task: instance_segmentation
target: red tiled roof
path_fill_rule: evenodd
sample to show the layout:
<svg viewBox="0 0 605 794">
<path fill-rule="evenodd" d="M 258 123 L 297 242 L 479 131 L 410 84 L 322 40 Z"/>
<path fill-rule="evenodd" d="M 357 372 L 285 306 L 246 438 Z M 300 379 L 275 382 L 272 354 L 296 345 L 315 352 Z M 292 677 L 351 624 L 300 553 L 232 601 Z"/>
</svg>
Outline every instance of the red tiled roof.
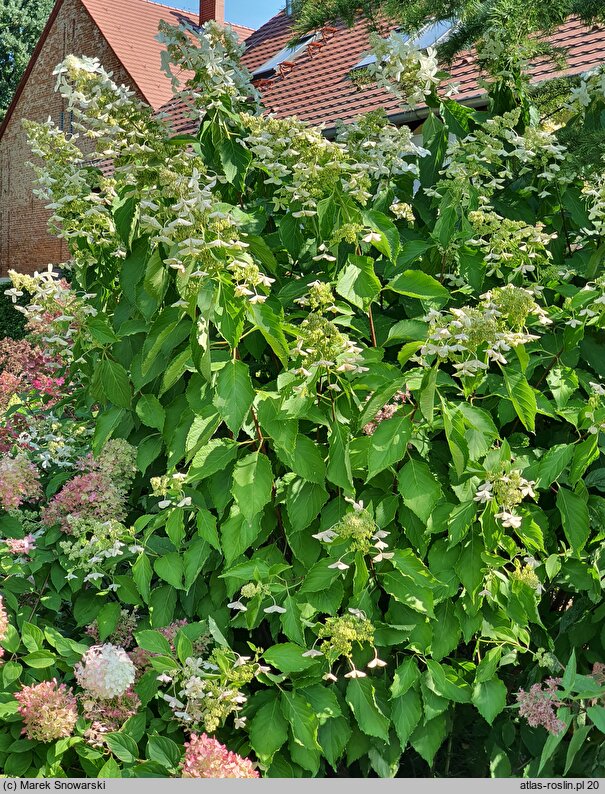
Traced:
<svg viewBox="0 0 605 794">
<path fill-rule="evenodd" d="M 155 39 L 161 19 L 174 24 L 181 20 L 197 22 L 197 15 L 147 0 L 80 0 L 151 106 L 156 110 L 169 101 L 172 95 L 171 83 L 160 69 L 160 55 L 162 47 Z M 55 4 L 4 117 L 0 124 L 0 139 L 4 133 L 30 75 L 63 4 L 63 0 L 56 0 Z M 229 23 L 236 32 L 241 42 L 247 39 L 254 29 Z"/>
<path fill-rule="evenodd" d="M 390 116 L 402 115 L 401 105 L 393 95 L 373 85 L 357 89 L 349 77 L 350 70 L 369 52 L 368 31 L 365 23 L 360 21 L 352 28 L 338 26 L 326 39 L 322 47 L 301 55 L 287 73 L 258 83 L 267 111 L 278 117 L 294 116 L 304 121 L 331 129 L 337 120 L 349 122 L 365 112 L 383 107 Z M 565 75 L 577 75 L 605 62 L 605 27 L 588 27 L 576 19 L 571 19 L 549 37 L 550 41 L 567 52 L 567 65 L 561 71 L 547 58 L 540 58 L 531 65 L 531 78 L 534 83 Z M 283 11 L 246 39 L 247 49 L 243 61 L 252 72 L 285 47 L 292 36 L 292 19 Z M 481 76 L 472 53 L 462 53 L 448 69 L 454 82 L 459 84 L 459 92 L 453 98 L 465 102 L 479 101 L 484 92 L 480 85 Z M 188 127 L 181 114 L 178 105 L 169 103 L 165 108 L 173 118 L 176 130 Z M 420 118 L 421 114 L 410 113 L 409 118 Z"/>
<path fill-rule="evenodd" d="M 81 1 L 119 59 L 150 105 L 157 110 L 172 97 L 171 83 L 161 70 L 160 62 L 163 46 L 155 39 L 161 19 L 173 25 L 183 21 L 198 23 L 198 14 L 147 0 L 82 0 Z M 240 25 L 231 24 L 241 41 L 246 40 L 254 30 Z"/>
</svg>

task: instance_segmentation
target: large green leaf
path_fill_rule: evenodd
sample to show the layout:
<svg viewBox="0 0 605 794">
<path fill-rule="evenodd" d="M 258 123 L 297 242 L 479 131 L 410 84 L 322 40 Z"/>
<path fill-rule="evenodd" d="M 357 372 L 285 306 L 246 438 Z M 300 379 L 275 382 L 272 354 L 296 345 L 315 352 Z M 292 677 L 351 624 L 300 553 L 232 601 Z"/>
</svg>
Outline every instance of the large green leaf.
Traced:
<svg viewBox="0 0 605 794">
<path fill-rule="evenodd" d="M 307 749 L 322 750 L 317 741 L 318 733 L 318 719 L 312 708 L 303 697 L 295 692 L 281 691 L 281 705 L 283 714 L 290 726 L 294 742 Z"/>
<path fill-rule="evenodd" d="M 256 710 L 248 726 L 248 732 L 250 743 L 258 757 L 264 762 L 268 762 L 279 748 L 288 740 L 288 723 L 283 715 L 278 691 L 276 691 L 270 701 Z"/>
<path fill-rule="evenodd" d="M 228 182 L 242 185 L 245 179 L 246 172 L 252 160 L 252 156 L 251 152 L 232 137 L 223 136 L 218 147 L 219 155 L 225 176 Z"/>
<path fill-rule="evenodd" d="M 350 255 L 348 264 L 340 274 L 336 287 L 337 293 L 354 305 L 361 309 L 367 309 L 380 292 L 381 284 L 374 271 L 374 260 L 370 257 L 366 257 Z"/>
<path fill-rule="evenodd" d="M 410 297 L 433 302 L 443 305 L 449 300 L 450 295 L 447 289 L 435 279 L 431 276 L 419 270 L 407 270 L 398 275 L 388 283 L 388 287 L 395 292 Z"/>
<path fill-rule="evenodd" d="M 270 502 L 273 482 L 273 475 L 270 461 L 263 453 L 255 452 L 236 462 L 233 474 L 233 485 L 232 492 L 243 516 L 250 521 Z"/>
<path fill-rule="evenodd" d="M 447 720 L 445 714 L 441 714 L 428 721 L 421 723 L 416 729 L 410 738 L 410 742 L 414 748 L 425 761 L 432 767 L 437 751 L 447 736 Z"/>
<path fill-rule="evenodd" d="M 232 433 L 237 436 L 250 410 L 255 394 L 247 367 L 241 360 L 231 360 L 223 368 L 218 375 L 214 403 L 221 416 Z"/>
<path fill-rule="evenodd" d="M 588 540 L 590 533 L 590 525 L 588 507 L 584 499 L 568 489 L 561 487 L 557 494 L 557 506 L 560 513 L 565 535 L 573 551 L 577 554 L 582 551 Z"/>
<path fill-rule="evenodd" d="M 368 480 L 385 469 L 401 461 L 406 454 L 408 442 L 412 433 L 412 425 L 410 419 L 406 416 L 400 414 L 388 420 L 382 422 L 371 436 L 368 452 Z"/>
<path fill-rule="evenodd" d="M 299 672 L 317 663 L 317 660 L 311 657 L 305 657 L 304 654 L 306 649 L 291 642 L 274 645 L 264 653 L 264 657 L 267 662 L 281 671 L 286 673 Z"/>
<path fill-rule="evenodd" d="M 472 702 L 487 722 L 491 725 L 496 717 L 502 712 L 506 705 L 507 694 L 507 690 L 506 686 L 497 676 L 486 681 L 475 684 L 472 694 Z"/>
<path fill-rule="evenodd" d="M 174 588 L 179 589 L 183 589 L 183 562 L 181 556 L 176 552 L 171 552 L 155 560 L 154 565 L 154 569 L 160 578 L 167 582 Z"/>
<path fill-rule="evenodd" d="M 121 408 L 130 408 L 132 400 L 132 389 L 129 377 L 126 371 L 122 365 L 115 361 L 105 359 L 99 365 L 94 377 L 93 384 L 96 393 L 101 395 L 107 401 Z"/>
<path fill-rule="evenodd" d="M 274 312 L 273 308 L 267 303 L 259 304 L 248 304 L 247 310 L 252 320 L 283 365 L 287 366 L 289 356 L 289 352 L 287 340 L 283 330 L 283 318 Z"/>
<path fill-rule="evenodd" d="M 331 430 L 329 441 L 329 456 L 327 470 L 327 476 L 330 481 L 347 492 L 353 492 L 353 482 L 351 466 L 348 433 L 347 428 L 339 423 L 334 423 Z"/>
<path fill-rule="evenodd" d="M 286 504 L 289 519 L 294 530 L 299 531 L 306 528 L 319 513 L 328 498 L 328 493 L 322 486 L 315 483 L 311 483 L 297 478 L 292 482 L 287 491 Z"/>
<path fill-rule="evenodd" d="M 400 247 L 400 238 L 398 230 L 391 218 L 379 211 L 375 210 L 369 210 L 363 214 L 364 223 L 376 233 L 380 236 L 380 240 L 373 240 L 372 243 L 375 248 L 386 257 L 392 261 L 396 260 L 398 256 Z"/>
<path fill-rule="evenodd" d="M 196 481 L 205 479 L 220 471 L 224 471 L 235 459 L 237 455 L 237 445 L 229 439 L 216 438 L 211 440 L 208 444 L 198 451 L 194 457 L 189 475 L 189 480 Z"/>
<path fill-rule="evenodd" d="M 421 698 L 419 692 L 414 688 L 409 688 L 401 695 L 395 698 L 392 703 L 391 718 L 401 745 L 402 752 L 404 751 L 411 736 L 421 719 L 423 712 Z"/>
<path fill-rule="evenodd" d="M 388 736 L 390 721 L 377 704 L 374 686 L 370 678 L 352 678 L 348 683 L 345 697 L 355 717 L 360 729 L 367 734 L 388 741 Z"/>
<path fill-rule="evenodd" d="M 147 426 L 162 431 L 164 426 L 166 415 L 164 408 L 156 396 L 152 394 L 143 394 L 140 398 L 136 406 L 136 412 L 143 423 Z"/>
<path fill-rule="evenodd" d="M 183 568 L 185 589 L 188 590 L 194 585 L 202 569 L 209 557 L 211 552 L 211 546 L 202 537 L 197 537 L 191 542 L 183 555 Z"/>
<path fill-rule="evenodd" d="M 318 736 L 324 755 L 334 770 L 336 770 L 337 764 L 347 746 L 352 733 L 351 728 L 346 718 L 342 717 L 338 717 L 333 719 L 328 719 L 325 723 L 320 726 Z"/>
<path fill-rule="evenodd" d="M 527 381 L 526 377 L 520 372 L 505 367 L 504 372 L 504 379 L 507 390 L 517 415 L 526 429 L 533 433 L 535 429 L 535 419 L 537 411 L 537 403 L 534 391 Z"/>
<path fill-rule="evenodd" d="M 443 498 L 441 488 L 426 463 L 412 459 L 401 469 L 398 479 L 398 488 L 406 506 L 426 524 L 437 503 Z"/>
<path fill-rule="evenodd" d="M 461 639 L 461 630 L 459 622 L 454 609 L 454 603 L 449 599 L 435 607 L 435 621 L 436 621 L 431 648 L 433 657 L 436 661 L 440 661 L 446 656 L 456 649 Z"/>
</svg>

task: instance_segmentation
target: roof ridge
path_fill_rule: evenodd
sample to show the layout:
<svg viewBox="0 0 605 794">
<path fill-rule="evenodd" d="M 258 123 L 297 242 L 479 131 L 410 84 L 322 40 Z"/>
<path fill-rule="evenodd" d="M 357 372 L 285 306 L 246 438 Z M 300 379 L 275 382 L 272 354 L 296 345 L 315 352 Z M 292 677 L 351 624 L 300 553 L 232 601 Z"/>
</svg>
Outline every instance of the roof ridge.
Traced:
<svg viewBox="0 0 605 794">
<path fill-rule="evenodd" d="M 154 0 L 142 0 L 148 4 L 158 6 L 189 15 L 196 16 L 196 12 L 192 10 L 184 9 Z M 225 24 L 236 26 L 240 28 L 245 30 L 249 30 L 254 32 L 258 29 L 252 27 L 235 22 L 225 21 Z"/>
</svg>

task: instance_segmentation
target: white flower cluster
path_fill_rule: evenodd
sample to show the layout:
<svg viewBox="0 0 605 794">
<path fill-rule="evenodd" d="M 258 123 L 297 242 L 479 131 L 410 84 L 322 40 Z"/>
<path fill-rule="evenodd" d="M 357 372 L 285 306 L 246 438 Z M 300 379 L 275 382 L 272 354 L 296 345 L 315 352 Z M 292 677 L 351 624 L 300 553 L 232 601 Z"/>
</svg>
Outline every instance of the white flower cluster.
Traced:
<svg viewBox="0 0 605 794">
<path fill-rule="evenodd" d="M 83 166 L 81 150 L 57 127 L 50 119 L 42 124 L 26 120 L 23 123 L 32 153 L 41 160 L 32 165 L 37 179 L 33 194 L 42 201 L 51 212 L 49 227 L 53 234 L 67 240 L 84 240 L 91 245 L 108 236 L 112 241 L 115 236 L 115 227 L 109 206 L 114 196 L 93 191 L 89 175 Z"/>
<path fill-rule="evenodd" d="M 602 383 L 590 382 L 589 384 L 591 391 L 585 415 L 585 419 L 589 423 L 588 432 L 592 435 L 596 435 L 601 432 L 605 432 L 605 399 L 605 387 Z"/>
<path fill-rule="evenodd" d="M 527 39 L 524 31 L 520 31 L 514 26 L 509 26 L 500 17 L 496 24 L 487 25 L 476 45 L 477 60 L 481 68 L 497 79 L 514 87 L 519 74 L 526 75 L 528 64 L 536 54 L 537 42 Z"/>
<path fill-rule="evenodd" d="M 492 210 L 487 209 L 470 212 L 468 216 L 476 234 L 475 238 L 467 241 L 467 245 L 476 246 L 484 252 L 484 260 L 487 266 L 486 276 L 496 275 L 500 279 L 504 278 L 504 270 L 508 271 L 509 279 L 519 275 L 524 278 L 539 276 L 538 267 L 548 265 L 553 257 L 547 246 L 557 237 L 556 233 L 548 234 L 543 231 L 544 225 L 539 223 L 534 226 L 529 225 L 524 222 L 505 218 Z"/>
<path fill-rule="evenodd" d="M 298 327 L 298 332 L 296 344 L 292 351 L 292 356 L 298 359 L 300 366 L 296 369 L 296 373 L 306 378 L 311 378 L 320 370 L 330 373 L 341 374 L 366 372 L 367 368 L 361 365 L 361 357 L 362 349 L 338 329 L 336 325 L 318 313 L 311 313 Z M 337 384 L 333 383 L 328 386 L 336 391 L 341 390 Z"/>
<path fill-rule="evenodd" d="M 173 507 L 180 508 L 190 507 L 192 504 L 192 498 L 185 495 L 182 487 L 187 478 L 186 474 L 178 472 L 171 475 L 165 475 L 161 477 L 152 477 L 150 481 L 153 495 L 161 497 L 158 503 L 158 507 L 162 510 Z"/>
<path fill-rule="evenodd" d="M 212 108 L 226 104 L 231 110 L 260 108 L 260 94 L 251 84 L 252 76 L 248 69 L 240 63 L 246 46 L 239 43 L 236 32 L 229 26 L 224 26 L 210 20 L 201 29 L 186 22 L 176 27 L 162 21 L 157 39 L 167 48 L 162 52 L 162 68 L 172 82 L 175 97 L 184 102 L 193 118 L 201 119 Z M 173 71 L 172 66 L 177 66 L 177 72 Z M 183 83 L 183 75 L 187 78 Z"/>
<path fill-rule="evenodd" d="M 251 657 L 238 655 L 227 649 L 214 651 L 207 659 L 196 656 L 188 657 L 183 665 L 160 675 L 157 679 L 162 683 L 171 685 L 172 694 L 165 692 L 161 696 L 168 704 L 177 720 L 185 725 L 188 730 L 202 729 L 212 733 L 218 729 L 230 714 L 235 714 L 235 727 L 243 727 L 246 719 L 239 715 L 247 700 L 240 688 L 245 685 L 261 672 L 268 672 L 270 668 L 252 660 Z"/>
<path fill-rule="evenodd" d="M 492 475 L 478 487 L 474 500 L 479 503 L 484 505 L 494 500 L 501 509 L 495 516 L 501 523 L 503 527 L 517 529 L 521 527 L 522 517 L 515 512 L 515 508 L 527 497 L 536 500 L 536 494 L 534 490 L 535 482 L 529 481 L 522 476 L 521 470 L 512 469 L 508 471 L 502 471 Z"/>
<path fill-rule="evenodd" d="M 373 518 L 364 506 L 363 500 L 357 501 L 346 496 L 345 500 L 353 506 L 353 511 L 345 514 L 336 525 L 311 536 L 326 544 L 347 542 L 349 547 L 347 552 L 354 552 L 359 551 L 365 554 L 375 551 L 377 552 L 372 559 L 375 563 L 394 558 L 394 553 L 386 551 L 389 547 L 385 540 L 391 533 L 377 528 Z M 343 561 L 343 556 L 327 567 L 343 571 L 351 567 Z"/>
<path fill-rule="evenodd" d="M 373 37 L 372 48 L 377 60 L 367 67 L 368 75 L 376 80 L 377 84 L 401 98 L 406 105 L 413 108 L 425 101 L 441 82 L 436 51 L 432 46 L 425 50 L 419 50 L 398 32 L 394 31 L 389 37 L 383 39 L 377 36 Z"/>
<path fill-rule="evenodd" d="M 570 327 L 575 328 L 582 326 L 593 326 L 602 327 L 605 322 L 605 276 L 601 276 L 593 282 L 589 282 L 572 298 L 567 298 L 563 308 L 572 316 L 567 322 Z"/>
<path fill-rule="evenodd" d="M 84 655 L 80 663 L 76 664 L 74 671 L 78 684 L 90 694 L 100 699 L 110 699 L 124 694 L 135 681 L 136 670 L 132 661 L 124 649 L 109 643 L 101 645 L 93 645 Z"/>
<path fill-rule="evenodd" d="M 126 552 L 127 546 L 134 541 L 134 537 L 127 527 L 115 519 L 107 521 L 100 521 L 89 518 L 75 518 L 69 515 L 68 520 L 71 533 L 68 540 L 63 540 L 58 544 L 68 560 L 75 567 L 66 575 L 68 579 L 76 578 L 75 570 L 85 574 L 83 581 L 88 582 L 102 581 L 108 574 L 108 569 L 114 568 Z M 109 589 L 115 589 L 115 585 L 109 585 Z"/>
<path fill-rule="evenodd" d="M 337 124 L 337 141 L 346 147 L 351 170 L 368 174 L 371 180 L 379 186 L 386 182 L 390 183 L 396 177 L 409 173 L 418 176 L 417 158 L 427 156 L 430 152 L 414 143 L 410 129 L 404 125 L 397 127 L 389 122 L 384 111 L 377 111 L 366 114 L 352 124 Z"/>
<path fill-rule="evenodd" d="M 454 138 L 450 140 L 442 173 L 443 177 L 436 190 L 424 191 L 441 199 L 443 191 L 448 191 L 465 206 L 478 202 L 485 207 L 493 194 L 502 189 L 512 179 L 532 173 L 535 177 L 531 185 L 519 189 L 522 195 L 537 194 L 539 199 L 550 195 L 551 183 L 559 182 L 564 178 L 561 174 L 561 164 L 565 157 L 566 150 L 551 132 L 529 126 L 521 136 L 516 129 L 519 122 L 520 111 L 516 110 L 485 121 L 481 128 L 462 139 Z"/>
<path fill-rule="evenodd" d="M 119 85 L 112 80 L 113 75 L 105 70 L 97 58 L 68 56 L 54 69 L 53 74 L 57 76 L 56 89 L 66 102 L 68 112 L 73 113 L 75 129 L 82 133 L 85 138 L 100 139 L 111 149 L 104 151 L 109 156 L 118 157 L 123 148 L 135 147 L 130 151 L 137 154 L 153 152 L 153 141 L 145 141 L 141 138 L 137 145 L 137 121 L 150 119 L 151 112 L 148 106 L 136 97 L 135 92 L 123 85 Z"/>
<path fill-rule="evenodd" d="M 584 187 L 583 192 L 587 197 L 590 202 L 588 212 L 589 217 L 593 227 L 582 229 L 582 233 L 587 236 L 600 237 L 605 234 L 605 175 L 600 175 L 593 183 L 587 183 Z"/>
<path fill-rule="evenodd" d="M 87 425 L 65 417 L 60 418 L 51 411 L 43 415 L 37 414 L 33 416 L 24 413 L 24 420 L 27 425 L 27 430 L 23 430 L 17 438 L 17 445 L 23 448 L 27 448 L 29 458 L 43 469 L 48 469 L 52 467 L 71 469 L 89 446 L 89 438 L 94 430 Z"/>
<path fill-rule="evenodd" d="M 567 110 L 575 114 L 579 114 L 583 116 L 595 99 L 603 101 L 605 98 L 605 68 L 601 66 L 593 70 L 587 72 L 582 75 L 580 85 L 571 90 L 566 106 Z"/>
<path fill-rule="evenodd" d="M 247 117 L 245 121 L 251 132 L 245 141 L 254 158 L 253 163 L 256 168 L 266 173 L 265 184 L 273 187 L 272 201 L 276 210 L 291 209 L 295 218 L 314 217 L 317 213 L 317 202 L 322 198 L 331 194 L 347 171 L 347 158 L 344 146 L 326 139 L 318 128 L 313 128 L 295 119 L 284 119 Z M 348 187 L 359 200 L 365 201 L 369 195 L 369 181 L 366 175 L 354 171 L 349 174 Z"/>
<path fill-rule="evenodd" d="M 90 295 L 79 295 L 53 270 L 53 266 L 49 265 L 47 271 L 37 272 L 32 276 L 9 270 L 13 287 L 5 292 L 14 302 L 27 291 L 31 301 L 25 306 L 15 305 L 15 309 L 26 316 L 30 332 L 40 336 L 48 350 L 56 353 L 65 360 L 71 359 L 71 349 L 80 330 L 85 324 L 86 318 L 97 314 L 96 309 L 86 300 Z"/>
<path fill-rule="evenodd" d="M 271 592 L 271 586 L 257 582 L 248 582 L 240 589 L 240 598 L 226 605 L 237 612 L 246 612 L 249 608 L 242 602 L 241 598 L 250 599 L 263 599 L 267 596 L 271 597 L 273 603 L 262 610 L 267 614 L 285 614 L 287 609 L 277 604 L 274 597 Z"/>
<path fill-rule="evenodd" d="M 540 338 L 524 329 L 529 316 L 534 315 L 541 324 L 546 325 L 551 322 L 544 310 L 536 303 L 533 293 L 526 289 L 510 285 L 484 294 L 480 303 L 475 307 L 453 308 L 447 313 L 432 310 L 425 319 L 429 324 L 428 337 L 420 352 L 420 363 L 424 366 L 429 366 L 428 358 L 436 357 L 439 362 L 448 360 L 454 363 L 455 374 L 459 377 L 471 377 L 488 370 L 491 361 L 505 366 L 508 362 L 504 354 L 514 348 Z"/>
</svg>

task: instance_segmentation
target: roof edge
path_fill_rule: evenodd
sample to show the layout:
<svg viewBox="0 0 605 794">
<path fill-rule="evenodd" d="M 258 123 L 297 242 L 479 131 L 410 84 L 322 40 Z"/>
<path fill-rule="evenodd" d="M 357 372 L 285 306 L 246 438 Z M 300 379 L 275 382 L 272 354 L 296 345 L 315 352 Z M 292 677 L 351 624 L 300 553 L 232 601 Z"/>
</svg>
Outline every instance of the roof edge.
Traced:
<svg viewBox="0 0 605 794">
<path fill-rule="evenodd" d="M 139 84 L 134 78 L 113 46 L 105 34 L 102 28 L 98 23 L 94 16 L 87 6 L 85 0 L 78 0 L 83 9 L 99 32 L 109 48 L 114 55 L 124 71 L 128 76 L 131 82 L 132 86 L 155 113 L 156 110 L 151 102 L 145 94 Z"/>
<path fill-rule="evenodd" d="M 19 100 L 47 38 L 63 3 L 63 0 L 57 0 L 53 8 L 36 46 L 33 51 L 27 66 L 19 82 L 12 100 L 7 109 L 5 116 L 0 125 L 0 138 L 1 140 Z"/>
</svg>

